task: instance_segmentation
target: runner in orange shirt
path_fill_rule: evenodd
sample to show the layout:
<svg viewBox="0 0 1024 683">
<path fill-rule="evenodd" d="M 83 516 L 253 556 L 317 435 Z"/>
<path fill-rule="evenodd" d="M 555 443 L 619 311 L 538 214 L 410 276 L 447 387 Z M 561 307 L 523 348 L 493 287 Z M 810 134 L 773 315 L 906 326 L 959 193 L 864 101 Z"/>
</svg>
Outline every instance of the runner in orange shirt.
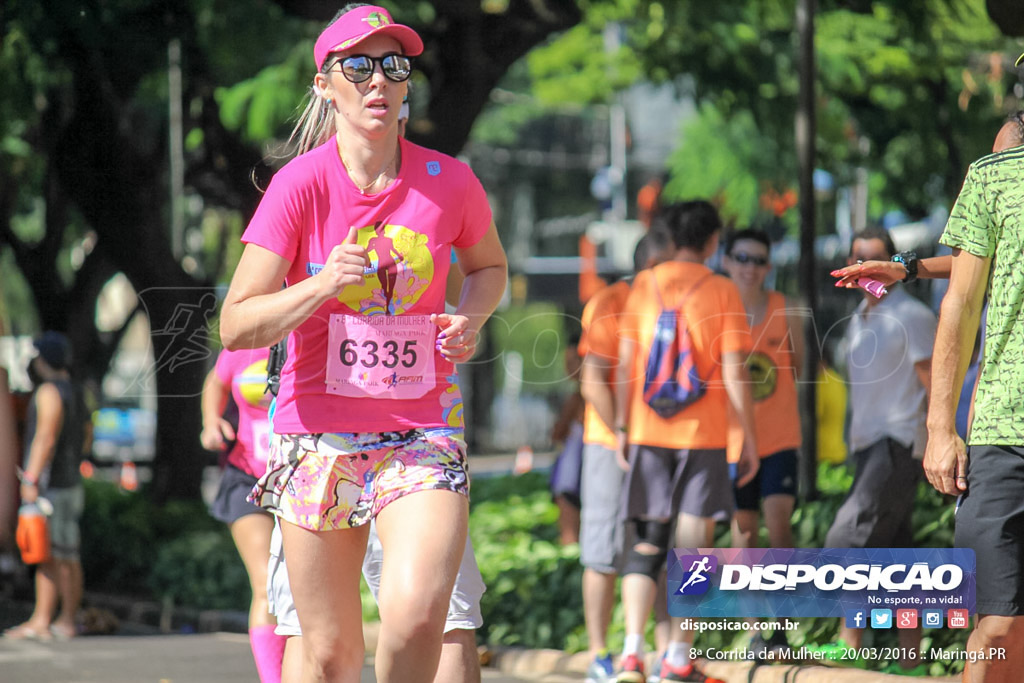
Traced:
<svg viewBox="0 0 1024 683">
<path fill-rule="evenodd" d="M 770 239 L 761 230 L 746 230 L 731 234 L 726 242 L 724 268 L 739 290 L 751 327 L 753 350 L 746 362 L 751 377 L 758 450 L 761 461 L 758 473 L 747 486 L 736 489 L 737 510 L 733 518 L 733 547 L 756 547 L 760 510 L 762 506 L 771 547 L 789 548 L 794 546 L 790 521 L 795 503 L 797 471 L 797 451 L 801 442 L 800 419 L 797 402 L 796 381 L 803 358 L 804 346 L 802 319 L 796 316 L 782 294 L 765 288 L 764 283 L 770 269 Z"/>
<path fill-rule="evenodd" d="M 724 269 L 738 288 L 751 326 L 753 349 L 747 360 L 754 402 L 754 416 L 760 466 L 754 479 L 746 485 L 734 487 L 737 508 L 732 518 L 732 546 L 746 548 L 757 547 L 762 507 L 770 547 L 789 548 L 794 546 L 791 523 L 796 494 L 798 448 L 801 443 L 801 429 L 797 398 L 796 381 L 803 360 L 804 342 L 802 319 L 796 315 L 782 294 L 765 288 L 765 280 L 771 269 L 769 236 L 761 230 L 745 230 L 732 233 L 725 242 Z M 760 634 L 754 635 L 749 649 L 760 654 L 769 649 L 786 649 L 788 645 L 783 631 L 777 630 L 766 642 Z M 729 439 L 735 434 L 742 441 L 742 430 L 735 424 Z"/>
<path fill-rule="evenodd" d="M 721 222 L 715 208 L 706 201 L 688 201 L 665 207 L 655 221 L 669 231 L 676 250 L 673 259 L 637 276 L 621 318 L 619 368 L 634 368 L 630 379 L 617 383 L 615 421 L 620 456 L 628 459 L 630 467 L 625 486 L 625 518 L 635 526 L 638 542 L 626 552 L 622 593 L 627 627 L 619 683 L 645 683 L 642 656 L 644 627 L 655 597 L 655 579 L 663 567 L 673 522 L 675 526 L 675 544 L 680 547 L 706 547 L 712 545 L 715 519 L 728 520 L 733 512 L 732 484 L 725 453 L 729 406 L 740 416 L 745 436 L 740 462 L 739 485 L 745 485 L 756 473 L 758 464 L 751 392 L 745 362 L 752 345 L 742 300 L 734 283 L 713 273 L 702 263 L 717 250 Z M 644 376 L 656 322 L 663 308 L 677 308 L 691 337 L 695 367 L 707 386 L 703 396 L 670 418 L 662 418 L 645 402 L 637 379 Z M 709 681 L 688 658 L 694 632 L 681 630 L 676 619 L 662 669 L 662 681 Z"/>
<path fill-rule="evenodd" d="M 587 673 L 586 683 L 606 683 L 614 680 L 614 667 L 606 639 L 614 604 L 618 557 L 622 548 L 622 524 L 619 514 L 622 485 L 625 474 L 616 457 L 618 441 L 614 432 L 614 390 L 617 373 L 619 338 L 619 320 L 630 291 L 631 278 L 619 281 L 599 291 L 588 301 L 582 316 L 582 335 L 578 349 L 583 361 L 581 372 L 581 391 L 585 402 L 581 491 L 580 559 L 583 568 L 583 592 L 584 616 L 592 661 Z M 664 230 L 654 229 L 642 237 L 634 251 L 634 271 L 638 272 L 667 260 L 672 254 L 671 239 Z M 658 623 L 665 626 L 657 636 L 663 649 L 669 636 L 667 614 Z"/>
</svg>

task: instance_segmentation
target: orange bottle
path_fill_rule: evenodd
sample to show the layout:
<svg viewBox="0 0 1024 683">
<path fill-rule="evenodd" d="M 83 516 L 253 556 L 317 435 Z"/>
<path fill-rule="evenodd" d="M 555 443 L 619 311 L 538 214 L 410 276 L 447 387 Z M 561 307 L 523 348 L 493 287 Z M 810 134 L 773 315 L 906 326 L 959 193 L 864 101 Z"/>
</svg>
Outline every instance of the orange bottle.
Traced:
<svg viewBox="0 0 1024 683">
<path fill-rule="evenodd" d="M 47 520 L 46 516 L 35 503 L 23 504 L 19 509 L 18 522 L 16 532 L 16 542 L 21 554 L 23 562 L 28 565 L 39 564 L 48 560 L 50 556 L 50 543 Z"/>
</svg>

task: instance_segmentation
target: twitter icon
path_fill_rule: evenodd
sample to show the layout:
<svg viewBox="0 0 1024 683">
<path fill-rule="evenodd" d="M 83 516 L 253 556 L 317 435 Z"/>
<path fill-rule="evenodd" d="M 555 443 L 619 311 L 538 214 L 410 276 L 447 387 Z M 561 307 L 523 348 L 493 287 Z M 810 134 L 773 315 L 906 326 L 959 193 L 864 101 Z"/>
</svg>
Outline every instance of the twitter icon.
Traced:
<svg viewBox="0 0 1024 683">
<path fill-rule="evenodd" d="M 877 629 L 892 629 L 892 611 L 889 609 L 871 609 L 871 627 Z"/>
</svg>

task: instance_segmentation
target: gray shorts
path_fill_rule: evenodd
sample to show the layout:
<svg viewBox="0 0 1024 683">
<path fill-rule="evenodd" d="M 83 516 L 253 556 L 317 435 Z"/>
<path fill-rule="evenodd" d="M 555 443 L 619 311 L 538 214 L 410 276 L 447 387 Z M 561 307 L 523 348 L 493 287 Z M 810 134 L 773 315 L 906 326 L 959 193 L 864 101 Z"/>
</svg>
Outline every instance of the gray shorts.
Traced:
<svg viewBox="0 0 1024 683">
<path fill-rule="evenodd" d="M 674 449 L 634 444 L 630 449 L 630 470 L 626 477 L 623 509 L 624 519 L 673 520 L 682 513 L 727 522 L 734 510 L 733 484 L 730 478 L 725 449 Z"/>
<path fill-rule="evenodd" d="M 615 451 L 597 444 L 585 444 L 583 448 L 583 460 L 580 491 L 581 501 L 580 536 L 580 563 L 586 568 L 607 574 L 616 572 L 615 562 L 622 546 L 622 532 L 623 526 L 620 516 L 620 509 L 625 472 L 618 466 Z"/>
<path fill-rule="evenodd" d="M 80 522 L 84 509 L 85 496 L 83 487 L 79 485 L 74 487 L 49 489 L 42 495 L 53 504 L 53 513 L 48 520 L 52 556 L 56 559 L 65 560 L 79 560 L 81 543 Z"/>
<path fill-rule="evenodd" d="M 485 586 L 476 561 L 472 545 L 467 535 L 466 546 L 454 586 L 444 630 L 445 634 L 455 629 L 472 630 L 479 628 L 483 623 L 480 602 Z M 280 524 L 276 518 L 271 541 L 267 588 L 270 613 L 277 617 L 276 634 L 284 636 L 301 636 L 301 631 L 288 578 L 282 546 Z M 377 600 L 382 567 L 383 551 L 376 529 L 376 522 L 371 522 L 366 554 L 363 561 L 362 572 L 375 600 Z"/>
<path fill-rule="evenodd" d="M 922 475 L 922 463 L 912 457 L 912 449 L 894 440 L 886 438 L 852 454 L 849 459 L 855 466 L 854 481 L 826 536 L 825 547 L 848 548 L 912 547 L 913 537 L 911 521 L 917 485 Z"/>
</svg>

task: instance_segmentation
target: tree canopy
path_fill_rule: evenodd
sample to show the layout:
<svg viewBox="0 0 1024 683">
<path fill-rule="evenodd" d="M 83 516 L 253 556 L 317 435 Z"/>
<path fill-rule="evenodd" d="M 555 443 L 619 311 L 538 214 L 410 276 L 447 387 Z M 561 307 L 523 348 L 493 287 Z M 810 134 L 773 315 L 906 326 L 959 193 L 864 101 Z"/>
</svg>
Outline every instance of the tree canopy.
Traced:
<svg viewBox="0 0 1024 683">
<path fill-rule="evenodd" d="M 338 8 L 328 3 L 293 0 L 74 0 L 12 0 L 4 4 L 0 50 L 0 82 L 7 93 L 0 104 L 0 236 L 26 280 L 42 327 L 70 332 L 82 372 L 96 380 L 104 375 L 120 334 L 100 334 L 95 325 L 95 305 L 100 288 L 118 271 L 128 278 L 149 321 L 157 367 L 149 390 L 159 397 L 155 496 L 197 496 L 204 458 L 198 449 L 199 415 L 197 400 L 216 334 L 215 285 L 225 281 L 232 265 L 223 258 L 237 242 L 239 223 L 233 212 L 247 218 L 260 197 L 257 183 L 270 176 L 272 141 L 283 136 L 312 79 L 312 41 Z M 427 49 L 418 62 L 423 109 L 410 137 L 451 154 L 460 150 L 491 89 L 510 64 L 549 34 L 578 22 L 581 12 L 572 0 L 454 0 L 438 3 L 409 0 L 383 3 L 423 34 Z M 187 226 L 182 245 L 171 242 L 169 83 L 180 75 L 184 150 L 180 150 Z M 180 50 L 180 72 L 170 68 L 172 46 Z"/>
<path fill-rule="evenodd" d="M 1019 52 L 991 18 L 992 0 L 821 0 L 816 16 L 818 131 L 818 166 L 832 173 L 840 184 L 852 183 L 856 169 L 863 166 L 873 174 L 873 209 L 897 208 L 911 215 L 923 215 L 956 195 L 967 164 L 988 151 L 1002 119 L 1021 104 L 1012 62 Z M 742 1 L 709 3 L 695 0 L 589 0 L 582 23 L 528 55 L 534 97 L 547 104 L 605 103 L 623 87 L 641 78 L 674 83 L 680 93 L 703 103 L 701 120 L 685 131 L 670 167 L 676 174 L 669 196 L 708 196 L 713 178 L 695 171 L 705 163 L 721 192 L 735 217 L 747 218 L 757 212 L 760 192 L 752 192 L 750 182 L 771 190 L 795 187 L 796 169 L 793 126 L 798 88 L 795 40 L 795 0 Z M 609 20 L 622 25 L 622 47 L 610 51 L 603 43 Z M 725 172 L 722 164 L 745 165 Z"/>
</svg>

